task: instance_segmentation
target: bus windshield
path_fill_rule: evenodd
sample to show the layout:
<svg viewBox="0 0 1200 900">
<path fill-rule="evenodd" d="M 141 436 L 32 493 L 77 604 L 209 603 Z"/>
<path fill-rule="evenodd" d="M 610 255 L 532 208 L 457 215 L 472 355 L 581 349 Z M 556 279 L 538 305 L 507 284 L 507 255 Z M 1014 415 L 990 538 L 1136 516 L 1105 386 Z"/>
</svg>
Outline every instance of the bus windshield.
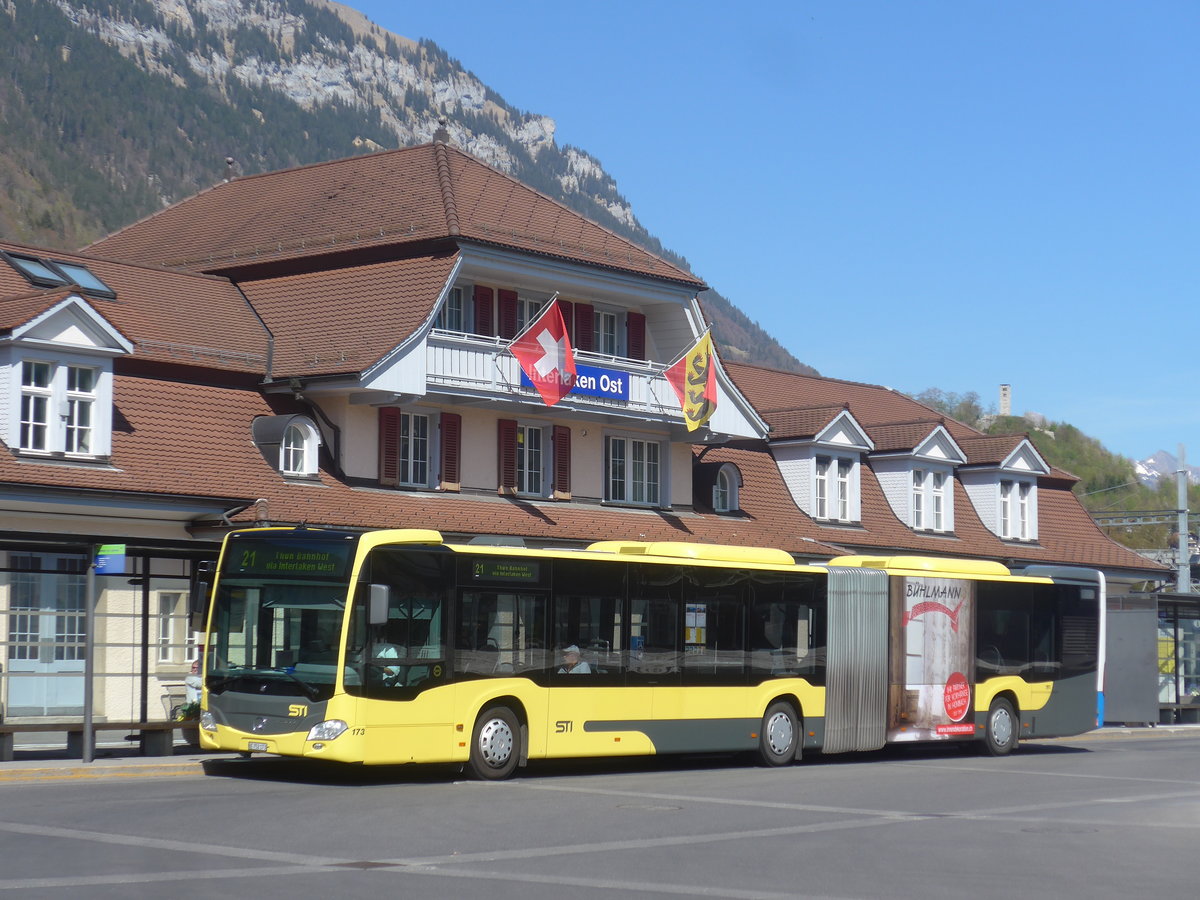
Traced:
<svg viewBox="0 0 1200 900">
<path fill-rule="evenodd" d="M 348 584 L 347 571 L 354 547 L 350 541 L 267 537 L 242 541 L 228 551 L 214 599 L 212 626 L 207 652 L 207 686 L 210 692 L 238 691 L 303 697 L 314 701 L 328 699 L 334 690 Z"/>
</svg>

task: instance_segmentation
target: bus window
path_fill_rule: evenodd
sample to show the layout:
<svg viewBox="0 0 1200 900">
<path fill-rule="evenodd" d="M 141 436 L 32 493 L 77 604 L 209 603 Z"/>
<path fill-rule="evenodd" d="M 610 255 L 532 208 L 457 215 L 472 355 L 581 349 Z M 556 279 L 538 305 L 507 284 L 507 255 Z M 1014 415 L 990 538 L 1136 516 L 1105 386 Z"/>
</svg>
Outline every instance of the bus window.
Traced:
<svg viewBox="0 0 1200 900">
<path fill-rule="evenodd" d="M 571 644 L 580 647 L 580 659 L 587 664 L 585 671 L 592 675 L 618 675 L 627 667 L 628 659 L 622 633 L 626 570 L 624 566 L 586 561 L 558 561 L 555 568 L 555 601 L 553 615 L 554 648 L 560 652 Z M 558 671 L 558 658 L 551 660 L 552 674 Z"/>
<path fill-rule="evenodd" d="M 361 573 L 349 634 L 348 665 L 359 659 L 359 676 L 368 696 L 397 698 L 446 679 L 446 621 L 443 585 L 447 568 L 442 554 L 383 547 L 370 553 Z M 371 584 L 382 585 L 389 589 L 386 622 L 368 625 L 367 606 Z"/>
<path fill-rule="evenodd" d="M 543 670 L 549 665 L 547 653 L 545 628 L 546 600 L 544 594 L 468 590 L 462 592 L 458 608 L 458 631 L 455 644 L 457 673 L 461 676 L 504 676 Z"/>
<path fill-rule="evenodd" d="M 745 667 L 745 576 L 742 571 L 731 569 L 697 569 L 687 571 L 683 637 L 684 641 L 683 667 L 686 681 L 694 676 L 723 683 L 744 683 Z"/>
<path fill-rule="evenodd" d="M 804 676 L 813 684 L 824 684 L 825 659 L 826 607 L 823 583 L 813 576 L 785 576 L 774 573 L 751 573 L 749 589 L 751 595 L 749 633 L 750 665 L 752 675 L 756 678 L 788 676 Z"/>
<path fill-rule="evenodd" d="M 679 672 L 680 641 L 683 595 L 683 576 L 681 568 L 670 566 L 640 565 L 631 570 L 630 613 L 630 671 L 653 676 Z"/>
</svg>

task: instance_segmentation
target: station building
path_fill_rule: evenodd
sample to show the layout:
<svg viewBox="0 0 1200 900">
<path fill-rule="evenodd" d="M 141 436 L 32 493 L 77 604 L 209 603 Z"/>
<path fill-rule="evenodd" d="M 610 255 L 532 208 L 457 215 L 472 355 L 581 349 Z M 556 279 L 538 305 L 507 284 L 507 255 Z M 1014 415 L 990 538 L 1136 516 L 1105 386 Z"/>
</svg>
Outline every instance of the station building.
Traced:
<svg viewBox="0 0 1200 900">
<path fill-rule="evenodd" d="M 697 278 L 437 138 L 430 144 L 227 181 L 119 231 L 77 254 L 0 243 L 0 716 L 30 722 L 83 715 L 84 621 L 92 597 L 96 673 L 92 712 L 113 719 L 159 720 L 184 698 L 184 678 L 198 650 L 186 616 L 190 576 L 231 528 L 255 524 L 434 528 L 453 539 L 524 540 L 531 545 L 571 547 L 616 537 L 779 547 L 808 562 L 851 552 L 983 557 L 1015 565 L 1081 565 L 1105 570 L 1111 596 L 1128 595 L 1170 573 L 1106 538 L 1070 492 L 1075 478 L 1046 464 L 1030 436 L 985 436 L 887 388 L 713 361 L 715 411 L 693 431 L 665 371 L 706 332 Z M 509 348 L 552 300 L 561 316 L 576 372 L 575 389 L 549 406 Z M 100 546 L 123 548 L 124 566 L 108 575 L 89 566 Z"/>
</svg>

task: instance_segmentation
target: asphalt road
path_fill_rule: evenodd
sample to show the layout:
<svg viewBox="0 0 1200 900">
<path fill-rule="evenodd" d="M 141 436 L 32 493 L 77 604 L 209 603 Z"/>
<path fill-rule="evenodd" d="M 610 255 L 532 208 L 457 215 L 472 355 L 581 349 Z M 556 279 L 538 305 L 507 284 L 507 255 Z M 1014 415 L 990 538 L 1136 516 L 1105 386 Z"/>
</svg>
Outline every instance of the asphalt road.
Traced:
<svg viewBox="0 0 1200 900">
<path fill-rule="evenodd" d="M 0 778 L 0 898 L 250 898 L 403 897 L 522 898 L 705 897 L 741 898 L 1194 897 L 1200 844 L 1200 732 L 1146 731 L 1026 744 L 1012 758 L 992 759 L 946 748 L 894 749 L 872 754 L 808 758 L 799 767 L 768 769 L 725 759 L 684 758 L 534 765 L 513 781 L 497 784 L 462 780 L 456 769 L 333 769 L 268 758 L 101 767 L 28 769 L 23 777 Z"/>
</svg>

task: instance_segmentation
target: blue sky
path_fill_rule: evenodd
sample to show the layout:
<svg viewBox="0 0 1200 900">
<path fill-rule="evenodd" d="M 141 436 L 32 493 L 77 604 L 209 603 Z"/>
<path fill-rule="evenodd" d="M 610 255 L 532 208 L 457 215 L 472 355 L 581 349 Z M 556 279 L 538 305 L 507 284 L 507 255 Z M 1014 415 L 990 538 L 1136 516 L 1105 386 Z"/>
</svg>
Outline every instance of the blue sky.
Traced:
<svg viewBox="0 0 1200 900">
<path fill-rule="evenodd" d="M 991 0 L 798 0 L 741 4 L 674 0 L 414 4 L 359 0 L 350 4 L 398 35 L 432 39 L 515 107 L 555 118 L 558 142 L 580 146 L 602 161 L 646 228 L 799 358 L 828 376 L 887 385 L 913 394 L 931 386 L 996 402 L 999 384 L 1012 384 L 1014 412 L 1032 411 L 1077 426 L 1115 452 L 1137 459 L 1184 444 L 1191 464 L 1200 463 L 1200 145 L 1200 4 L 1190 0 Z"/>
</svg>

